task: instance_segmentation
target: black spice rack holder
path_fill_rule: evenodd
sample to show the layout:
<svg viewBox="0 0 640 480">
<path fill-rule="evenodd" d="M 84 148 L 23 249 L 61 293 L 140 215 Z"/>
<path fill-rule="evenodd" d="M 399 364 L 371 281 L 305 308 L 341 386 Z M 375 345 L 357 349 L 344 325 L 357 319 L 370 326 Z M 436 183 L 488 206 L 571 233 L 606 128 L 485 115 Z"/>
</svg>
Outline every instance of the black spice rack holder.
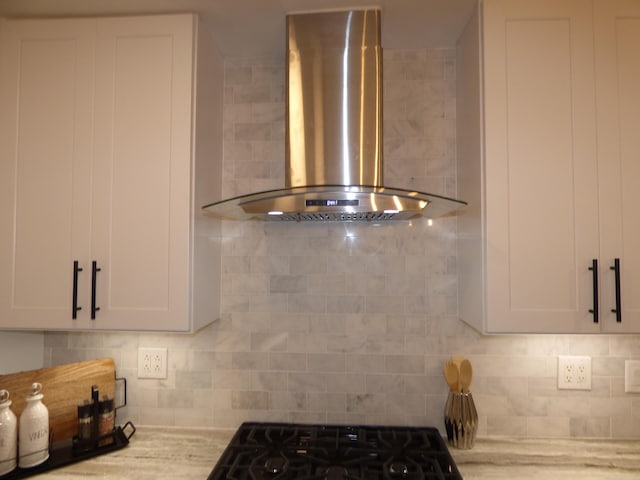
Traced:
<svg viewBox="0 0 640 480">
<path fill-rule="evenodd" d="M 20 479 L 43 473 L 62 467 L 119 450 L 127 446 L 136 429 L 133 423 L 129 421 L 122 426 L 115 426 L 111 432 L 102 435 L 98 434 L 99 413 L 97 405 L 97 391 L 92 391 L 92 397 L 94 405 L 91 438 L 84 440 L 75 437 L 58 442 L 53 442 L 53 431 L 50 437 L 49 458 L 41 464 L 30 468 L 18 468 L 4 475 L 0 475 L 0 480 L 9 480 Z M 126 378 L 115 379 L 124 383 L 124 400 L 122 404 L 115 407 L 116 410 L 126 405 Z"/>
</svg>

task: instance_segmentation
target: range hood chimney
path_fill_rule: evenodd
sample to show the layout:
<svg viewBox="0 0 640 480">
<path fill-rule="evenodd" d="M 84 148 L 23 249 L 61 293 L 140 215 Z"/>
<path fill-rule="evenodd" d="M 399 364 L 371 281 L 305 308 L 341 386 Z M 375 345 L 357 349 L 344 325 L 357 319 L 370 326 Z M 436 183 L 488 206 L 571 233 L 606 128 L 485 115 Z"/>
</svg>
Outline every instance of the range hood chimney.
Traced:
<svg viewBox="0 0 640 480">
<path fill-rule="evenodd" d="M 281 221 L 369 221 L 406 220 L 421 216 L 433 218 L 452 212 L 464 206 L 466 202 L 427 193 L 384 186 L 382 179 L 382 53 L 380 42 L 380 11 L 376 9 L 298 14 L 287 15 L 287 74 L 285 188 L 249 194 L 203 206 L 206 213 L 223 219 Z"/>
</svg>

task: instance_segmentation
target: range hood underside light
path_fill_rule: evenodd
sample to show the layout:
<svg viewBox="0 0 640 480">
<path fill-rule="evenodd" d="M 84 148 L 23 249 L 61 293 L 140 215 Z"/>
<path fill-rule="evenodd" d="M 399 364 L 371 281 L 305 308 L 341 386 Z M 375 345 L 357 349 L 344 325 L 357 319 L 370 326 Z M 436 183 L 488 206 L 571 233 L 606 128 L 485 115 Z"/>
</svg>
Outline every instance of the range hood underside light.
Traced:
<svg viewBox="0 0 640 480">
<path fill-rule="evenodd" d="M 242 220 L 288 221 L 306 222 L 325 221 L 374 221 L 407 220 L 424 215 L 422 211 L 428 206 L 426 217 L 438 217 L 462 208 L 466 203 L 445 197 L 413 191 L 393 188 L 369 186 L 336 186 L 311 186 L 272 190 L 236 197 L 204 206 L 205 213 L 220 218 Z"/>
</svg>

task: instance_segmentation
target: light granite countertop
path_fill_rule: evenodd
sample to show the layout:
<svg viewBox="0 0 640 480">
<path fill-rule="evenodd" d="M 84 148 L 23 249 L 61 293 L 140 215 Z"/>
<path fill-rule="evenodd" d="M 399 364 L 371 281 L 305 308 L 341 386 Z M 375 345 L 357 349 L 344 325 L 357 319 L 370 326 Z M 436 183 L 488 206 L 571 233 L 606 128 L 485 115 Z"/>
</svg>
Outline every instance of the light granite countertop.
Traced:
<svg viewBox="0 0 640 480">
<path fill-rule="evenodd" d="M 589 480 L 637 480 L 640 476 L 640 441 L 533 439 L 485 439 L 479 438 L 472 450 L 450 450 L 465 480 L 527 479 L 562 480 L 574 479 Z M 99 478 L 104 480 L 206 479 L 225 447 L 233 436 L 234 430 L 206 429 L 176 429 L 152 427 L 140 427 L 132 438 L 129 445 L 123 449 L 29 478 L 53 480 L 74 480 L 92 478 Z"/>
<path fill-rule="evenodd" d="M 640 478 L 640 441 L 556 439 L 530 439 L 492 438 L 476 440 L 473 450 L 462 450 L 450 449 L 457 465 L 465 480 L 494 480 L 498 479 L 521 480 L 574 480 L 631 480 Z"/>
</svg>

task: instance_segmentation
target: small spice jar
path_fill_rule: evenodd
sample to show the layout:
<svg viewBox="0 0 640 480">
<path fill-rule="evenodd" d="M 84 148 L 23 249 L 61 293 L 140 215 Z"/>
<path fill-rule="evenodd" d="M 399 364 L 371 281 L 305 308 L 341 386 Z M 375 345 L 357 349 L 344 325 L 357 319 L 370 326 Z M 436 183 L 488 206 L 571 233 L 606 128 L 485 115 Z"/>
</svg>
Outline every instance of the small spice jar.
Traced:
<svg viewBox="0 0 640 480">
<path fill-rule="evenodd" d="M 93 417 L 92 404 L 86 400 L 81 404 L 77 406 L 78 413 L 78 439 L 82 441 L 87 440 L 91 440 L 92 435 Z"/>
<path fill-rule="evenodd" d="M 115 420 L 114 399 L 104 396 L 99 403 L 99 419 L 98 432 L 101 439 L 99 443 L 100 446 L 107 445 L 113 443 L 113 438 L 112 434 L 115 426 Z"/>
</svg>

